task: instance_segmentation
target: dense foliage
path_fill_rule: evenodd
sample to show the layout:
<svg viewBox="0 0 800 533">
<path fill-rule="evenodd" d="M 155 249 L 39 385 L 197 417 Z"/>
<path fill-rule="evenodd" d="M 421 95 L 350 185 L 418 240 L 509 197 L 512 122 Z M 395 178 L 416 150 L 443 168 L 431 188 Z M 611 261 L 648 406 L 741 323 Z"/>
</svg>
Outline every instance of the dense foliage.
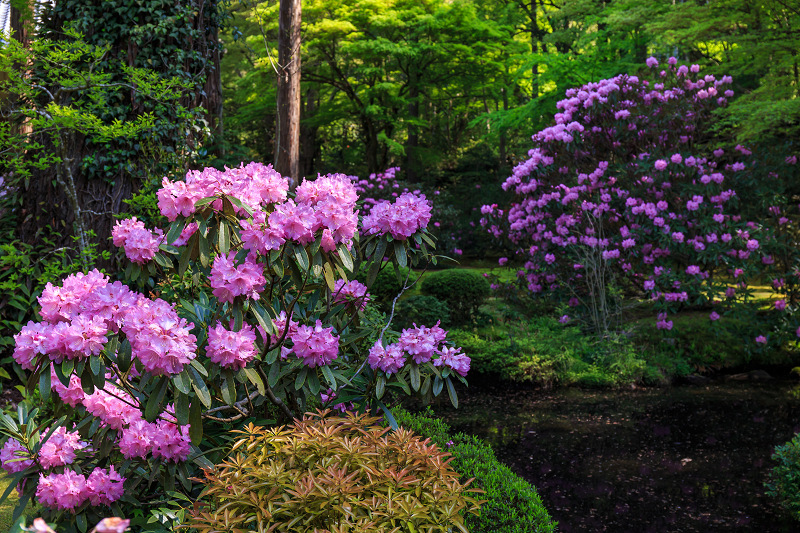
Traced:
<svg viewBox="0 0 800 533">
<path fill-rule="evenodd" d="M 791 441 L 776 447 L 772 459 L 778 463 L 772 470 L 769 480 L 766 484 L 769 495 L 777 499 L 786 510 L 796 519 L 800 520 L 800 436 L 796 435 Z"/>
<path fill-rule="evenodd" d="M 465 269 L 450 269 L 433 272 L 423 280 L 421 287 L 422 293 L 434 297 L 448 305 L 452 321 L 459 324 L 467 322 L 473 317 L 477 315 L 480 306 L 489 295 L 490 289 L 489 281 L 479 272 Z"/>
<path fill-rule="evenodd" d="M 417 415 L 398 409 L 396 416 L 401 426 L 427 438 L 453 456 L 450 466 L 465 480 L 474 478 L 474 486 L 483 490 L 481 512 L 478 516 L 466 515 L 465 524 L 471 533 L 535 533 L 554 532 L 557 526 L 551 519 L 534 487 L 512 472 L 509 468 L 498 461 L 491 447 L 477 439 L 460 433 L 451 436 L 449 427 L 429 411 Z"/>
<path fill-rule="evenodd" d="M 15 420 L 5 414 L 0 420 L 6 439 L 1 460 L 22 491 L 18 512 L 34 497 L 62 527 L 85 531 L 110 506 L 116 516 L 145 518 L 167 490 L 197 497 L 192 479 L 198 467 L 210 467 L 231 426 L 276 415 L 287 420 L 322 402 L 379 411 L 392 420 L 385 402 L 396 393 L 437 396 L 446 388 L 453 402 L 458 403 L 452 380 L 464 381 L 470 359 L 445 342 L 447 333 L 437 326 L 419 326 L 393 334 L 385 323 L 372 347 L 358 342 L 374 332 L 376 325 L 363 315 L 369 287 L 349 278 L 363 267 L 370 285 L 389 260 L 397 270 L 429 261 L 433 242 L 425 229 L 431 209 L 424 197 L 408 194 L 375 207 L 384 216 L 357 218 L 357 195 L 350 179 L 342 175 L 322 176 L 289 192 L 288 181 L 268 166 L 252 163 L 223 171 L 210 168 L 188 173 L 184 182 L 165 179 L 157 195 L 160 213 L 172 222 L 166 231 L 149 229 L 134 217 L 117 223 L 112 238 L 131 262 L 124 276 L 137 291 L 96 271 L 68 276 L 61 285 L 48 284 L 39 300 L 42 322 L 29 322 L 16 337 L 14 360 L 27 371 L 28 390 L 38 389 L 45 400 L 53 389 L 58 399 L 54 416 L 24 406 Z"/>
<path fill-rule="evenodd" d="M 624 291 L 643 292 L 656 306 L 659 329 L 672 329 L 669 315 L 687 306 L 713 306 L 709 320 L 750 313 L 753 327 L 740 332 L 753 346 L 782 343 L 798 328 L 789 313 L 796 297 L 795 262 L 790 199 L 779 184 L 791 176 L 798 159 L 792 155 L 768 169 L 772 182 L 754 179 L 768 162 L 739 145 L 731 154 L 719 147 L 709 153 L 705 147 L 712 111 L 732 98 L 731 78 L 702 75 L 698 66 L 678 65 L 674 57 L 663 68 L 654 57 L 646 61 L 651 73 L 644 77 L 623 75 L 567 91 L 567 98 L 559 102 L 554 125 L 536 134 L 529 159 L 520 163 L 502 187 L 514 192 L 517 199 L 506 212 L 496 205 L 483 206 L 484 223 L 496 237 L 504 231 L 492 221 L 502 220 L 507 226 L 508 237 L 519 247 L 517 261 L 525 264 L 520 276 L 532 293 L 559 296 L 597 332 L 613 330 Z M 769 279 L 778 297 L 773 314 L 765 322 L 752 314 L 752 279 Z"/>
<path fill-rule="evenodd" d="M 207 471 L 203 498 L 214 503 L 212 509 L 196 509 L 186 523 L 201 532 L 227 530 L 243 530 L 302 532 L 321 530 L 336 531 L 404 532 L 425 531 L 446 533 L 457 530 L 466 533 L 464 514 L 477 514 L 481 503 L 466 488 L 447 461 L 447 454 L 436 445 L 403 428 L 393 430 L 377 425 L 379 419 L 352 415 L 340 416 L 318 413 L 296 421 L 287 428 L 265 429 L 249 425 L 233 446 L 233 455 L 213 471 Z"/>
</svg>

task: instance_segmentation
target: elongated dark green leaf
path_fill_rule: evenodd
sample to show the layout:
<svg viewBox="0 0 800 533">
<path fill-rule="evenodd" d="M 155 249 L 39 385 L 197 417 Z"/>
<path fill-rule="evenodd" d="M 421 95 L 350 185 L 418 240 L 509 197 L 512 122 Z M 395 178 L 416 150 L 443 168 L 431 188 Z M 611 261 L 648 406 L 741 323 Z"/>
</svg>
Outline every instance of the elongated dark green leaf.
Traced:
<svg viewBox="0 0 800 533">
<path fill-rule="evenodd" d="M 433 396 L 437 396 L 442 392 L 444 384 L 443 380 L 439 377 L 437 375 L 434 379 L 433 386 Z"/>
<path fill-rule="evenodd" d="M 376 246 L 375 255 L 373 256 L 373 260 L 378 263 L 382 262 L 385 256 L 386 250 L 388 244 L 385 238 L 381 237 L 378 242 Z"/>
<path fill-rule="evenodd" d="M 179 260 L 178 271 L 178 276 L 183 276 L 188 266 L 191 256 L 192 248 L 188 245 L 183 251 L 181 255 Z"/>
<path fill-rule="evenodd" d="M 407 265 L 407 260 L 406 251 L 403 243 L 399 242 L 394 242 L 394 255 L 398 262 L 399 266 L 405 268 Z"/>
<path fill-rule="evenodd" d="M 231 370 L 225 369 L 222 374 L 224 380 L 221 388 L 222 398 L 225 403 L 232 406 L 236 401 L 237 397 L 236 388 L 236 384 L 234 376 Z"/>
<path fill-rule="evenodd" d="M 308 373 L 308 376 L 306 381 L 312 394 L 315 396 L 319 395 L 320 389 L 320 383 L 316 372 L 312 370 L 312 371 Z"/>
<path fill-rule="evenodd" d="M 450 378 L 446 378 L 445 381 L 447 386 L 448 392 L 452 405 L 456 408 L 458 408 L 458 397 L 452 382 Z"/>
<path fill-rule="evenodd" d="M 409 386 L 407 381 L 402 376 L 398 375 L 396 377 L 397 382 L 403 390 L 407 395 L 411 395 L 411 390 Z"/>
<path fill-rule="evenodd" d="M 61 364 L 61 370 L 62 376 L 66 378 L 68 383 L 70 375 L 74 372 L 74 365 L 75 361 L 72 359 L 65 359 Z"/>
<path fill-rule="evenodd" d="M 385 376 L 382 373 L 377 376 L 375 392 L 377 399 L 381 399 L 384 395 L 386 382 Z"/>
<path fill-rule="evenodd" d="M 127 372 L 131 366 L 132 360 L 132 348 L 130 342 L 126 339 L 121 342 L 117 354 L 117 365 L 121 372 Z"/>
<path fill-rule="evenodd" d="M 97 356 L 91 356 L 89 360 L 91 370 L 94 375 L 97 375 L 101 370 L 101 366 L 103 367 L 102 370 L 105 371 L 104 365 L 102 363 L 101 359 Z"/>
<path fill-rule="evenodd" d="M 172 261 L 160 253 L 156 253 L 154 257 L 156 263 L 163 268 L 167 269 L 172 268 L 173 264 Z"/>
<path fill-rule="evenodd" d="M 270 368 L 268 376 L 268 383 L 270 387 L 275 387 L 275 386 L 280 378 L 280 363 L 273 363 Z"/>
<path fill-rule="evenodd" d="M 345 269 L 350 272 L 353 272 L 353 259 L 349 251 L 343 243 L 338 245 L 337 249 L 339 257 Z"/>
<path fill-rule="evenodd" d="M 175 397 L 175 413 L 177 421 L 179 425 L 185 425 L 189 424 L 189 419 L 190 403 L 188 395 L 179 393 Z"/>
<path fill-rule="evenodd" d="M 203 378 L 194 367 L 189 367 L 189 375 L 191 379 L 192 386 L 197 396 L 206 408 L 210 408 L 212 402 L 208 388 Z"/>
<path fill-rule="evenodd" d="M 42 401 L 46 401 L 49 399 L 51 390 L 51 373 L 48 368 L 42 371 L 39 377 L 39 390 L 41 395 Z"/>
<path fill-rule="evenodd" d="M 388 407 L 380 401 L 376 401 L 381 410 L 383 415 L 389 423 L 391 428 L 394 430 L 397 430 L 399 426 L 395 418 Z"/>
<path fill-rule="evenodd" d="M 174 385 L 178 391 L 184 394 L 189 394 L 191 387 L 191 380 L 189 376 L 188 372 L 185 367 L 179 374 L 173 376 L 172 381 Z"/>
<path fill-rule="evenodd" d="M 199 253 L 199 257 L 202 267 L 208 267 L 210 263 L 210 253 L 209 242 L 206 236 L 200 235 L 198 239 Z"/>
<path fill-rule="evenodd" d="M 184 222 L 181 220 L 175 220 L 170 226 L 166 236 L 166 243 L 171 244 L 180 236 L 184 228 Z"/>
<path fill-rule="evenodd" d="M 306 380 L 308 373 L 307 368 L 303 368 L 296 377 L 294 385 L 295 390 L 300 390 L 303 386 Z"/>
<path fill-rule="evenodd" d="M 272 321 L 267 312 L 258 302 L 252 302 L 250 306 L 250 312 L 255 318 L 259 324 L 265 331 L 268 334 L 274 334 L 274 330 L 273 326 Z"/>
<path fill-rule="evenodd" d="M 420 373 L 418 365 L 412 363 L 409 367 L 409 375 L 411 383 L 411 386 L 414 391 L 419 391 L 421 383 Z"/>
<path fill-rule="evenodd" d="M 245 368 L 244 372 L 250 382 L 257 387 L 258 393 L 265 396 L 266 392 L 265 385 L 260 375 L 255 369 L 251 368 Z"/>
<path fill-rule="evenodd" d="M 334 374 L 331 369 L 327 364 L 321 367 L 322 373 L 331 389 L 336 390 L 337 388 L 337 382 Z"/>
<path fill-rule="evenodd" d="M 203 437 L 202 408 L 201 404 L 196 397 L 191 403 L 189 417 L 190 430 L 189 433 L 192 444 L 196 446 L 199 445 Z"/>
<path fill-rule="evenodd" d="M 166 392 L 168 388 L 169 380 L 166 378 L 161 378 L 160 383 L 148 400 L 145 409 L 145 419 L 150 422 L 155 421 L 157 417 L 161 412 L 165 400 Z"/>
<path fill-rule="evenodd" d="M 194 205 L 196 209 L 198 209 L 203 206 L 213 203 L 214 201 L 218 200 L 218 198 L 214 196 L 210 196 L 212 197 L 205 197 L 198 200 Z"/>
<path fill-rule="evenodd" d="M 220 253 L 227 254 L 230 249 L 230 228 L 228 222 L 222 219 L 220 222 L 218 234 L 218 245 Z"/>
<path fill-rule="evenodd" d="M 309 260 L 307 255 L 305 249 L 300 246 L 295 246 L 294 253 L 294 257 L 297 263 L 304 273 L 309 270 Z"/>
</svg>

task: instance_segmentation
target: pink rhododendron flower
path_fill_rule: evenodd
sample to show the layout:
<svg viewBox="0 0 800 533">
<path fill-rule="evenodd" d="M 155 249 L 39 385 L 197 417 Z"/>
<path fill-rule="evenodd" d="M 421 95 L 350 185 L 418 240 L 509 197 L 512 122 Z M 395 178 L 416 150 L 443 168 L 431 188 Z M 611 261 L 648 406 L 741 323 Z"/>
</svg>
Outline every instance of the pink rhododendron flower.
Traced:
<svg viewBox="0 0 800 533">
<path fill-rule="evenodd" d="M 124 484 L 125 478 L 121 477 L 115 470 L 113 465 L 107 470 L 97 467 L 94 469 L 87 479 L 85 489 L 86 495 L 91 505 L 97 506 L 102 505 L 108 505 L 120 499 L 124 494 Z"/>
<path fill-rule="evenodd" d="M 18 441 L 10 437 L 0 451 L 0 462 L 4 470 L 11 474 L 22 471 L 32 466 L 34 462 L 29 451 Z"/>
<path fill-rule="evenodd" d="M 400 345 L 396 343 L 384 348 L 380 341 L 377 341 L 370 350 L 368 357 L 368 363 L 373 370 L 382 370 L 388 375 L 394 374 L 400 371 L 405 363 L 407 357 Z"/>
<path fill-rule="evenodd" d="M 293 343 L 292 351 L 298 357 L 303 360 L 304 364 L 311 368 L 327 365 L 338 357 L 338 345 L 339 337 L 333 334 L 333 327 L 323 327 L 321 321 L 317 319 L 315 327 L 303 325 L 298 326 L 295 332 L 290 336 Z"/>
<path fill-rule="evenodd" d="M 449 347 L 444 347 L 439 350 L 440 355 L 441 356 L 434 360 L 434 366 L 445 366 L 452 369 L 462 376 L 466 376 L 470 368 L 471 360 L 468 356 L 460 352 L 461 348 Z"/>
<path fill-rule="evenodd" d="M 767 339 L 765 336 L 761 335 L 760 335 L 755 338 L 755 342 L 761 344 L 765 344 L 767 343 Z"/>
<path fill-rule="evenodd" d="M 355 280 L 347 282 L 341 279 L 337 279 L 334 285 L 333 298 L 334 302 L 341 303 L 347 303 L 356 305 L 358 309 L 363 310 L 366 308 L 366 304 L 370 301 L 370 296 L 367 291 L 367 287 L 361 283 Z"/>
<path fill-rule="evenodd" d="M 76 432 L 68 432 L 65 427 L 61 426 L 54 431 L 49 438 L 42 446 L 38 455 L 39 463 L 46 469 L 58 466 L 62 466 L 70 464 L 74 462 L 76 458 L 76 452 L 88 447 L 88 443 L 80 440 L 80 435 Z"/>
<path fill-rule="evenodd" d="M 143 222 L 138 221 L 136 217 L 117 221 L 112 231 L 113 245 L 123 248 L 128 259 L 135 263 L 143 264 L 153 259 L 163 239 L 163 234 L 158 229 L 155 234 L 151 230 L 146 229 Z"/>
<path fill-rule="evenodd" d="M 254 256 L 249 255 L 243 263 L 236 265 L 235 251 L 231 251 L 226 255 L 220 255 L 214 260 L 209 278 L 209 282 L 213 289 L 212 293 L 222 302 L 232 303 L 236 296 L 245 296 L 256 300 L 259 299 L 259 293 L 264 291 L 266 281 L 263 274 L 263 268 L 256 260 Z"/>
<path fill-rule="evenodd" d="M 403 193 L 391 204 L 387 201 L 381 201 L 374 205 L 370 213 L 363 221 L 363 230 L 365 234 L 383 234 L 390 233 L 395 240 L 404 240 L 427 226 L 431 217 L 431 206 L 424 195 L 416 195 L 412 193 Z"/>
<path fill-rule="evenodd" d="M 784 311 L 786 308 L 786 302 L 784 299 L 780 299 L 776 301 L 775 300 L 774 305 L 775 309 L 779 311 Z"/>
<path fill-rule="evenodd" d="M 86 478 L 82 475 L 74 471 L 68 469 L 61 473 L 52 473 L 48 475 L 40 474 L 39 482 L 37 487 L 36 498 L 40 504 L 54 509 L 65 510 L 70 510 L 78 507 L 86 501 L 88 496 L 86 492 Z"/>
<path fill-rule="evenodd" d="M 238 370 L 246 366 L 256 355 L 256 349 L 255 345 L 256 337 L 252 327 L 245 322 L 240 331 L 229 331 L 219 322 L 215 328 L 209 328 L 207 354 L 211 361 L 221 366 Z"/>
<path fill-rule="evenodd" d="M 709 319 L 712 321 L 716 321 L 720 319 L 720 315 L 715 311 L 712 311 L 709 316 Z"/>
</svg>

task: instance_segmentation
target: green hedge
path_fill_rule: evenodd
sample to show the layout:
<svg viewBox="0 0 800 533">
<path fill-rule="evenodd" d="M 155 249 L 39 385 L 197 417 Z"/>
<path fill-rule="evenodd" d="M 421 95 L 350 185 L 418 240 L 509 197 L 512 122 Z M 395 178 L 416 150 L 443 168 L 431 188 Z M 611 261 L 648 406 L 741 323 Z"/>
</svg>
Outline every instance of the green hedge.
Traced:
<svg viewBox="0 0 800 533">
<path fill-rule="evenodd" d="M 451 437 L 449 427 L 429 410 L 421 414 L 413 414 L 401 409 L 392 412 L 399 424 L 419 435 L 429 438 L 441 448 L 450 452 L 453 457 L 451 465 L 464 479 L 474 478 L 473 486 L 486 492 L 479 497 L 485 501 L 479 516 L 467 515 L 465 523 L 470 533 L 555 533 L 556 526 L 543 504 L 535 488 L 497 460 L 491 447 L 475 437 L 460 433 Z"/>
<path fill-rule="evenodd" d="M 452 269 L 434 272 L 423 279 L 421 286 L 422 294 L 432 296 L 447 304 L 451 312 L 451 318 L 454 323 L 461 324 L 468 322 L 477 315 L 478 309 L 490 294 L 490 285 L 488 281 L 480 272 L 463 269 Z"/>
<path fill-rule="evenodd" d="M 777 499 L 780 503 L 796 520 L 800 520 L 800 433 L 790 441 L 776 447 L 772 459 L 779 463 L 772 469 L 769 480 L 765 485 L 767 489 L 767 494 Z"/>
</svg>

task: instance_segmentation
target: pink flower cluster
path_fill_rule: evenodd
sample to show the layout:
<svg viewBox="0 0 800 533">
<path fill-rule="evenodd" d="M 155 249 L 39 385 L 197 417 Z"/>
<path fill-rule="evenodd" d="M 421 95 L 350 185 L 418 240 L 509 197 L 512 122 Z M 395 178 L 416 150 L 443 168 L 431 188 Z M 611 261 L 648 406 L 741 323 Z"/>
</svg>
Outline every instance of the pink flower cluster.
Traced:
<svg viewBox="0 0 800 533">
<path fill-rule="evenodd" d="M 259 293 L 264 291 L 266 282 L 263 272 L 263 268 L 257 261 L 253 254 L 248 255 L 244 262 L 240 264 L 236 264 L 236 252 L 232 251 L 225 255 L 220 255 L 215 258 L 208 280 L 213 289 L 212 293 L 222 302 L 232 303 L 235 297 L 244 296 L 255 300 L 259 299 Z"/>
<path fill-rule="evenodd" d="M 194 170 L 188 172 L 184 181 L 171 181 L 165 177 L 162 181 L 162 187 L 157 193 L 159 209 L 164 216 L 173 222 L 179 215 L 187 217 L 195 213 L 195 205 L 201 198 L 228 195 L 234 197 L 251 208 L 282 202 L 286 200 L 289 187 L 288 179 L 284 178 L 270 166 L 265 166 L 260 163 L 253 162 L 236 168 L 226 168 L 223 172 L 212 168 L 206 168 L 200 171 Z M 222 210 L 222 200 L 217 200 L 211 204 L 215 210 Z M 242 211 L 235 207 L 237 212 Z"/>
<path fill-rule="evenodd" d="M 390 233 L 395 240 L 404 240 L 421 230 L 427 227 L 431 217 L 431 206 L 424 195 L 416 195 L 412 193 L 402 193 L 395 202 L 381 201 L 374 205 L 369 215 L 363 219 L 363 229 L 366 234 L 385 234 Z"/>
<path fill-rule="evenodd" d="M 366 305 L 370 300 L 370 296 L 365 285 L 355 280 L 347 282 L 341 279 L 337 279 L 334 285 L 333 298 L 334 302 L 340 303 L 351 304 L 362 310 L 366 309 Z"/>
<path fill-rule="evenodd" d="M 207 354 L 211 361 L 223 367 L 238 370 L 245 367 L 256 355 L 256 336 L 252 327 L 245 323 L 240 331 L 230 331 L 219 322 L 215 328 L 209 328 Z"/>
<path fill-rule="evenodd" d="M 0 451 L 0 463 L 5 470 L 10 474 L 22 471 L 34 465 L 34 461 L 31 457 L 31 453 L 17 440 L 9 438 Z"/>
<path fill-rule="evenodd" d="M 315 326 L 298 325 L 289 335 L 293 345 L 291 352 L 301 359 L 306 366 L 313 368 L 329 364 L 338 357 L 339 337 L 333 333 L 333 327 L 323 327 L 321 321 L 317 320 Z M 288 349 L 285 354 L 289 353 Z"/>
<path fill-rule="evenodd" d="M 143 264 L 153 259 L 164 239 L 163 232 L 158 228 L 154 232 L 147 229 L 142 221 L 138 221 L 136 217 L 131 218 L 118 221 L 112 230 L 112 241 L 114 245 L 123 248 L 128 259 L 134 263 Z"/>
<path fill-rule="evenodd" d="M 154 456 L 169 461 L 185 461 L 190 453 L 190 442 L 187 426 L 178 427 L 170 405 L 162 415 L 162 418 L 150 424 L 143 419 L 141 409 L 138 401 L 111 380 L 112 376 L 108 376 L 103 389 L 97 389 L 90 395 L 85 394 L 81 387 L 79 378 L 73 374 L 70 378 L 70 386 L 64 386 L 55 375 L 51 380 L 51 388 L 66 402 L 73 406 L 82 404 L 88 412 L 99 419 L 104 426 L 117 430 L 119 438 L 117 443 L 123 456 L 127 458 Z"/>
<path fill-rule="evenodd" d="M 714 151 L 714 157 L 701 157 L 687 153 L 690 140 L 715 107 L 725 105 L 730 77 L 700 76 L 698 67 L 680 67 L 671 59 L 665 71 L 652 73 L 653 81 L 625 75 L 568 90 L 558 107 L 554 125 L 534 135 L 535 146 L 502 186 L 518 196 L 503 220 L 495 206 L 484 206 L 482 225 L 498 236 L 500 223 L 507 223 L 509 237 L 528 258 L 523 275 L 530 292 L 592 290 L 587 268 L 613 269 L 650 292 L 661 308 L 674 310 L 679 304 L 704 298 L 712 272 L 729 270 L 736 276 L 776 263 L 766 246 L 776 240 L 765 226 L 744 220 L 737 213 L 739 199 L 725 180 L 733 174 L 753 167 L 739 160 L 722 165 L 723 150 Z M 664 317 L 658 318 L 657 327 L 669 330 L 673 324 Z M 735 150 L 744 157 L 751 154 L 743 146 Z M 652 57 L 646 63 L 653 69 L 659 63 Z M 755 258 L 760 266 L 747 269 L 747 265 Z"/>
<path fill-rule="evenodd" d="M 124 494 L 124 479 L 116 471 L 112 465 L 108 470 L 97 467 L 91 473 L 88 478 L 72 470 L 67 469 L 62 473 L 40 474 L 39 481 L 36 492 L 36 498 L 41 504 L 54 509 L 65 510 L 73 510 L 88 501 L 92 506 L 108 505 L 120 499 Z"/>
<path fill-rule="evenodd" d="M 452 369 L 462 376 L 466 375 L 469 370 L 471 360 L 458 349 L 445 346 L 447 332 L 440 327 L 438 323 L 432 327 L 420 326 L 404 329 L 398 341 L 385 347 L 379 339 L 369 351 L 368 363 L 373 370 L 380 370 L 389 375 L 399 372 L 405 365 L 409 356 L 417 365 L 433 361 L 434 366 L 444 366 Z M 434 359 L 436 355 L 440 356 Z"/>
<path fill-rule="evenodd" d="M 191 326 L 183 319 L 179 318 L 173 307 L 162 300 L 151 300 L 131 291 L 119 282 L 110 283 L 107 276 L 95 270 L 88 274 L 76 274 L 66 277 L 61 288 L 48 283 L 39 299 L 43 322 L 37 323 L 30 321 L 15 337 L 14 359 L 24 368 L 30 370 L 35 367 L 37 356 L 45 355 L 57 364 L 65 359 L 82 359 L 102 352 L 110 334 L 123 331 L 133 347 L 133 354 L 148 371 L 157 374 L 178 374 L 183 366 L 196 356 L 196 338 L 189 333 Z"/>
</svg>

